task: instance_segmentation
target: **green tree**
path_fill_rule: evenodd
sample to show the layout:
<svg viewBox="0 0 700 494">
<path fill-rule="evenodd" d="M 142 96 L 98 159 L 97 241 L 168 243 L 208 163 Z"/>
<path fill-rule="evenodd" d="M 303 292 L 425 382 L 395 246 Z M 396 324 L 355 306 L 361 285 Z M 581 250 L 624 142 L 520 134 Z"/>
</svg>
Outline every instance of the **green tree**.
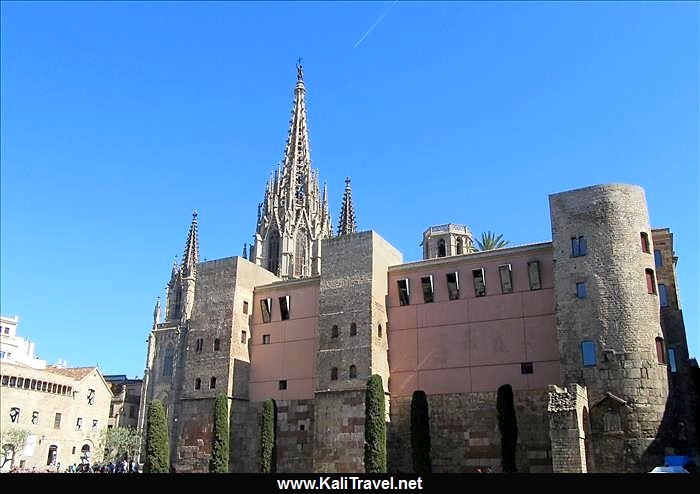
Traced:
<svg viewBox="0 0 700 494">
<path fill-rule="evenodd" d="M 498 388 L 497 397 L 497 412 L 498 424 L 501 436 L 502 469 L 504 473 L 513 473 L 517 472 L 516 463 L 516 451 L 518 435 L 518 431 L 512 389 L 510 385 L 504 385 Z"/>
<path fill-rule="evenodd" d="M 12 462 L 9 464 L 13 465 L 22 454 L 29 431 L 22 429 L 12 427 L 3 429 L 0 439 L 0 445 L 2 448 L 2 460 L 0 463 L 0 468 L 5 466 L 6 462 Z"/>
<path fill-rule="evenodd" d="M 147 421 L 146 438 L 146 460 L 144 466 L 144 473 L 169 473 L 169 444 L 167 427 L 163 405 L 159 400 L 154 400 L 149 405 Z"/>
<path fill-rule="evenodd" d="M 269 399 L 264 402 L 261 429 L 261 460 L 260 469 L 262 473 L 274 473 L 276 470 L 275 451 L 276 407 L 274 400 Z"/>
<path fill-rule="evenodd" d="M 509 241 L 503 239 L 503 234 L 497 234 L 490 232 L 492 231 L 488 231 L 481 234 L 481 239 L 476 239 L 476 251 L 484 251 L 498 249 L 505 247 L 509 244 Z"/>
<path fill-rule="evenodd" d="M 430 455 L 431 443 L 428 404 L 425 392 L 421 390 L 418 390 L 413 393 L 411 404 L 411 435 L 412 455 L 414 472 L 422 474 L 431 472 L 431 459 Z"/>
<path fill-rule="evenodd" d="M 365 468 L 366 473 L 386 473 L 386 433 L 385 410 L 385 398 L 381 376 L 375 374 L 368 379 L 365 402 L 365 450 L 364 454 Z"/>
<path fill-rule="evenodd" d="M 100 440 L 101 448 L 104 452 L 104 460 L 109 461 L 116 460 L 127 456 L 132 459 L 136 454 L 138 450 L 140 441 L 139 435 L 134 428 L 118 427 L 110 429 L 103 429 L 100 436 Z"/>
<path fill-rule="evenodd" d="M 214 409 L 214 423 L 212 453 L 209 466 L 209 471 L 213 473 L 228 473 L 229 468 L 229 433 L 228 410 L 228 399 L 225 393 L 219 393 L 216 398 Z"/>
</svg>

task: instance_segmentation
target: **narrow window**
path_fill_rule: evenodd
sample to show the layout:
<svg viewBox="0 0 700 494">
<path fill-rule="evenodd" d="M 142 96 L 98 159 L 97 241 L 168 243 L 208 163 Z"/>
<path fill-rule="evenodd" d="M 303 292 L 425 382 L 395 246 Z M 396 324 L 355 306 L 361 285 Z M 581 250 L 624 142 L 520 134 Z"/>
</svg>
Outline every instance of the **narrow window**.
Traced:
<svg viewBox="0 0 700 494">
<path fill-rule="evenodd" d="M 197 338 L 195 344 L 196 342 L 195 348 L 195 352 L 197 352 L 197 353 L 202 351 L 203 343 L 203 338 Z"/>
<path fill-rule="evenodd" d="M 195 390 L 200 390 L 201 388 L 201 380 L 200 378 L 196 378 L 195 380 L 194 387 Z"/>
<path fill-rule="evenodd" d="M 244 301 L 243 304 L 243 314 L 248 314 L 249 308 L 249 303 L 246 301 Z"/>
<path fill-rule="evenodd" d="M 382 338 L 382 326 L 380 323 L 378 326 L 378 337 L 381 338 Z"/>
<path fill-rule="evenodd" d="M 10 379 L 10 386 L 15 388 L 17 379 L 15 376 L 11 376 Z"/>
<path fill-rule="evenodd" d="M 18 423 L 19 421 L 20 412 L 20 408 L 16 407 L 12 407 L 10 410 L 10 414 L 9 415 L 12 423 Z"/>
<path fill-rule="evenodd" d="M 76 430 L 80 431 L 82 428 L 82 418 L 77 418 L 76 423 Z"/>
<path fill-rule="evenodd" d="M 163 362 L 163 376 L 172 376 L 174 352 L 172 347 L 170 345 L 166 350 Z"/>
<path fill-rule="evenodd" d="M 357 377 L 357 372 L 356 367 L 355 365 L 351 365 L 349 369 L 349 378 L 351 378 L 352 379 Z"/>
<path fill-rule="evenodd" d="M 98 427 L 98 421 L 97 419 L 93 419 L 92 424 L 92 431 L 96 431 Z"/>
<path fill-rule="evenodd" d="M 55 414 L 54 429 L 60 429 L 61 423 L 61 413 L 57 413 Z"/>
<path fill-rule="evenodd" d="M 20 377 L 19 377 L 17 382 L 17 386 L 18 388 L 22 388 L 24 384 L 24 378 Z"/>
<path fill-rule="evenodd" d="M 429 303 L 433 302 L 433 279 L 432 275 L 421 278 L 421 283 L 423 292 L 424 302 Z"/>
<path fill-rule="evenodd" d="M 2 378 L 2 385 L 3 385 L 7 386 L 9 381 L 9 376 L 5 375 L 3 375 Z"/>
<path fill-rule="evenodd" d="M 472 270 L 473 281 L 475 293 L 476 297 L 486 296 L 486 290 L 484 274 L 484 269 L 482 268 Z"/>
<path fill-rule="evenodd" d="M 656 341 L 656 346 L 658 362 L 660 364 L 666 364 L 665 357 L 664 345 L 664 341 L 662 337 L 658 337 L 654 340 Z"/>
<path fill-rule="evenodd" d="M 48 382 L 42 381 L 42 389 L 41 387 L 42 392 L 47 392 L 47 388 L 49 384 Z"/>
<path fill-rule="evenodd" d="M 135 407 L 134 405 L 130 405 L 129 414 L 129 418 L 135 418 Z"/>
<path fill-rule="evenodd" d="M 39 412 L 37 411 L 33 411 L 31 422 L 33 425 L 37 425 L 38 424 L 39 416 Z"/>
<path fill-rule="evenodd" d="M 281 319 L 284 320 L 288 320 L 289 318 L 290 305 L 289 304 L 290 301 L 289 296 L 288 296 L 279 297 L 280 310 L 281 314 Z"/>
<path fill-rule="evenodd" d="M 87 401 L 88 399 L 88 404 L 92 405 L 93 404 L 94 400 L 94 390 L 90 390 L 93 391 L 92 402 L 91 403 L 90 394 L 88 394 Z M 53 393 L 57 393 L 57 384 L 53 383 L 52 385 L 51 392 Z"/>
<path fill-rule="evenodd" d="M 576 294 L 577 298 L 583 299 L 587 297 L 587 292 L 586 283 L 584 282 L 577 282 L 576 285 Z"/>
<path fill-rule="evenodd" d="M 271 301 L 270 297 L 265 299 L 260 299 L 262 314 L 262 318 L 264 323 L 269 323 L 271 320 Z"/>
<path fill-rule="evenodd" d="M 399 296 L 399 301 L 401 306 L 409 305 L 410 301 L 409 279 L 402 279 L 397 281 Z"/>
<path fill-rule="evenodd" d="M 212 376 L 210 379 L 210 389 L 215 389 L 216 387 L 216 377 Z"/>
<path fill-rule="evenodd" d="M 331 380 L 335 381 L 336 380 L 338 379 L 338 369 L 337 367 L 333 367 L 331 370 Z"/>
<path fill-rule="evenodd" d="M 513 292 L 512 277 L 512 271 L 511 264 L 506 264 L 498 267 L 499 274 L 501 287 L 502 291 L 504 294 Z"/>
<path fill-rule="evenodd" d="M 532 261 L 527 263 L 528 270 L 528 274 L 530 290 L 538 290 L 542 288 L 541 282 L 540 269 L 540 261 Z"/>
<path fill-rule="evenodd" d="M 31 389 L 34 390 L 36 389 L 36 380 L 32 379 L 31 382 Z"/>
<path fill-rule="evenodd" d="M 640 235 L 642 252 L 646 253 L 650 253 L 650 251 L 648 235 L 646 232 L 641 232 Z"/>
<path fill-rule="evenodd" d="M 265 344 L 270 344 L 270 335 L 268 334 L 262 336 L 262 343 Z"/>
<path fill-rule="evenodd" d="M 655 287 L 654 275 L 653 270 L 649 269 L 646 269 L 645 272 L 647 287 L 648 294 L 656 294 Z"/>
<path fill-rule="evenodd" d="M 581 236 L 577 237 L 571 237 L 572 251 L 572 257 L 586 256 L 587 250 L 587 245 L 585 237 Z"/>
<path fill-rule="evenodd" d="M 241 335 L 240 342 L 243 344 L 247 343 L 247 332 L 245 331 L 241 331 Z"/>
<path fill-rule="evenodd" d="M 582 342 L 581 346 L 582 350 L 583 366 L 596 366 L 596 347 L 594 341 L 587 340 Z"/>
<path fill-rule="evenodd" d="M 278 389 L 281 390 L 286 390 L 287 388 L 287 380 L 279 380 L 278 385 Z"/>
<path fill-rule="evenodd" d="M 460 292 L 459 289 L 459 276 L 457 271 L 452 273 L 447 273 L 446 277 L 447 279 L 447 284 L 448 290 L 449 300 L 455 300 L 459 299 Z"/>
<path fill-rule="evenodd" d="M 215 338 L 214 341 L 213 350 L 215 351 L 219 351 L 220 349 L 220 340 L 219 338 Z"/>
<path fill-rule="evenodd" d="M 356 323 L 352 322 L 350 328 L 350 336 L 356 336 L 357 334 L 357 327 Z"/>
<path fill-rule="evenodd" d="M 75 454 L 76 450 L 76 448 L 74 445 L 72 449 L 72 454 Z"/>
<path fill-rule="evenodd" d="M 94 405 L 95 397 L 95 391 L 94 389 L 90 389 L 88 390 L 87 401 L 89 405 Z"/>
<path fill-rule="evenodd" d="M 668 361 L 670 369 L 672 373 L 676 373 L 677 372 L 676 351 L 674 348 L 668 348 Z"/>
<path fill-rule="evenodd" d="M 609 410 L 603 415 L 604 432 L 618 432 L 622 430 L 621 425 L 621 420 L 620 416 L 618 412 L 614 410 Z"/>
<path fill-rule="evenodd" d="M 525 363 L 521 363 L 521 374 L 533 374 L 533 363 L 531 362 L 523 362 Z"/>
<path fill-rule="evenodd" d="M 656 268 L 664 266 L 663 265 L 663 261 L 662 254 L 660 250 L 654 250 L 655 264 Z"/>
<path fill-rule="evenodd" d="M 446 247 L 445 240 L 443 239 L 439 239 L 438 242 L 438 257 L 445 257 L 446 255 Z"/>
<path fill-rule="evenodd" d="M 587 243 L 585 237 L 581 236 L 578 237 L 579 244 L 579 248 L 580 256 L 585 256 L 587 253 Z"/>
<path fill-rule="evenodd" d="M 459 255 L 463 254 L 463 242 L 461 238 L 458 238 L 456 242 L 456 254 Z"/>
<path fill-rule="evenodd" d="M 339 328 L 337 325 L 333 325 L 331 332 L 331 337 L 334 338 L 338 338 L 339 336 Z"/>
<path fill-rule="evenodd" d="M 660 300 L 660 306 L 663 307 L 667 307 L 669 306 L 668 299 L 668 295 L 667 288 L 665 284 L 659 284 L 658 287 L 659 296 Z"/>
</svg>

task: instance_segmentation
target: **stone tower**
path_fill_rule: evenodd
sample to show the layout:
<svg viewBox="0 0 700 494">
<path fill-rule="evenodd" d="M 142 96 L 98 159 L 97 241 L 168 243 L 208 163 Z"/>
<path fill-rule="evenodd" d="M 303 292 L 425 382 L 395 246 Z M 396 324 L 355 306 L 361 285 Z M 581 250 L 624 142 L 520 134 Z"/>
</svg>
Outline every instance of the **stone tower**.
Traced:
<svg viewBox="0 0 700 494">
<path fill-rule="evenodd" d="M 311 166 L 310 148 L 308 135 L 303 70 L 301 65 L 297 65 L 297 84 L 282 169 L 275 172 L 268 182 L 263 201 L 258 208 L 257 228 L 251 248 L 251 261 L 284 279 L 299 278 L 318 275 L 320 271 L 321 241 L 331 236 L 332 228 L 329 214 L 327 192 L 325 188 L 322 197 L 319 189 L 318 174 Z"/>
<path fill-rule="evenodd" d="M 423 259 L 429 259 L 449 256 L 466 254 L 472 252 L 472 237 L 471 233 L 466 225 L 450 224 L 429 227 L 423 234 Z"/>
<path fill-rule="evenodd" d="M 345 189 L 338 228 L 338 236 L 343 235 L 347 235 L 355 232 L 357 228 L 352 200 L 351 182 L 349 176 L 345 181 L 346 186 Z"/>
<path fill-rule="evenodd" d="M 663 452 L 660 447 L 665 428 L 663 423 L 668 392 L 667 368 L 657 353 L 657 345 L 663 345 L 660 319 L 651 231 L 644 193 L 640 187 L 614 184 L 589 187 L 550 196 L 557 317 L 557 327 L 562 383 L 566 385 L 576 383 L 586 387 L 590 409 L 583 411 L 583 432 L 587 437 L 586 463 L 584 471 L 603 472 L 648 471 L 650 466 L 662 464 Z"/>
</svg>

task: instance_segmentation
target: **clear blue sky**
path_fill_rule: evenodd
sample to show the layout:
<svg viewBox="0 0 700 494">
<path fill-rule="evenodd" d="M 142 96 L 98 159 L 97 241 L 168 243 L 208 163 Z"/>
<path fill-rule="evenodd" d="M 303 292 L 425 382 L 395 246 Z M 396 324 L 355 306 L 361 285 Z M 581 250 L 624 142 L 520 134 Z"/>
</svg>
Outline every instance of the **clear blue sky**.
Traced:
<svg viewBox="0 0 700 494">
<path fill-rule="evenodd" d="M 163 295 L 174 255 L 182 252 L 193 208 L 199 211 L 201 258 L 214 259 L 239 254 L 254 232 L 257 208 L 269 173 L 282 156 L 294 89 L 296 58 L 304 58 L 313 164 L 329 184 L 333 222 L 337 223 L 345 175 L 351 175 L 359 228 L 374 229 L 403 252 L 406 260 L 420 259 L 421 232 L 428 226 L 448 222 L 466 223 L 477 233 L 491 228 L 516 244 L 551 240 L 548 194 L 609 181 L 637 184 L 645 188 L 653 226 L 673 229 L 691 354 L 698 357 L 699 125 L 699 3 L 573 2 L 532 3 L 524 2 L 399 2 L 363 37 L 392 3 L 74 2 L 1 3 L 1 313 L 20 316 L 20 332 L 36 342 L 39 356 L 53 362 L 62 357 L 72 365 L 99 365 L 105 373 L 142 375 L 155 298 Z"/>
</svg>

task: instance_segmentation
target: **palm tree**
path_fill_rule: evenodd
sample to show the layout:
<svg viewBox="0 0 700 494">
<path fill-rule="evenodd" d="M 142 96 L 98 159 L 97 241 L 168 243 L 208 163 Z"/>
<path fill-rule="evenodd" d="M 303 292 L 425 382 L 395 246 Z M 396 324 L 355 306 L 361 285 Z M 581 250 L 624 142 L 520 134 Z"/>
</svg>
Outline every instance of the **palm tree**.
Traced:
<svg viewBox="0 0 700 494">
<path fill-rule="evenodd" d="M 490 232 L 492 231 L 482 232 L 481 239 L 476 239 L 476 244 L 475 251 L 484 251 L 498 249 L 505 247 L 509 244 L 509 241 L 502 239 L 504 234 L 497 234 Z"/>
</svg>

